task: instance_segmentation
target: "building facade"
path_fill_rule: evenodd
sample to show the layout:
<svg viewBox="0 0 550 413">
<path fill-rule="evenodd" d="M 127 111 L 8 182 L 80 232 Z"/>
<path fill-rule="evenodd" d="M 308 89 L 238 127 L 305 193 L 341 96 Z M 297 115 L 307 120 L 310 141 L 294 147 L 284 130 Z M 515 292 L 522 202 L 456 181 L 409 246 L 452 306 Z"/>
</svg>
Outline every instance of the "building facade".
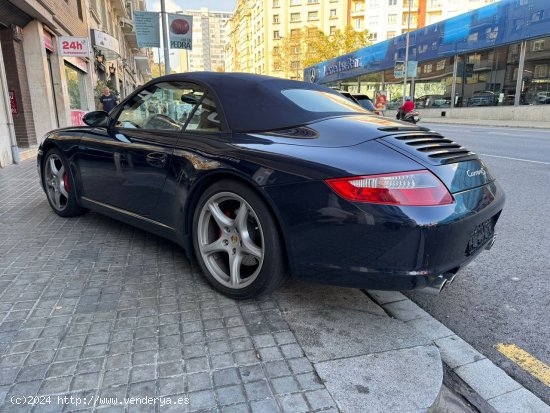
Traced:
<svg viewBox="0 0 550 413">
<path fill-rule="evenodd" d="M 351 0 L 349 15 L 350 24 L 357 30 L 368 30 L 373 42 L 383 41 L 400 35 L 408 30 L 415 30 L 475 9 L 498 1 L 500 0 Z"/>
<path fill-rule="evenodd" d="M 8 133 L 0 133 L 0 167 L 18 159 L 20 151 L 23 157 L 32 156 L 45 133 L 58 127 L 81 124 L 82 114 L 95 109 L 100 79 L 111 80 L 115 90 L 123 96 L 145 80 L 148 66 L 148 57 L 140 72 L 135 57 L 142 53 L 137 47 L 132 21 L 132 9 L 145 9 L 145 0 L 0 0 L 0 90 L 2 101 L 0 105 L 0 130 Z M 63 36 L 69 36 L 69 46 L 75 37 L 86 38 L 90 53 L 83 57 L 65 56 L 61 49 L 67 47 L 59 39 Z M 7 104 L 10 110 L 4 110 Z"/>
<path fill-rule="evenodd" d="M 244 72 L 270 75 L 279 77 L 302 78 L 302 67 L 291 62 L 288 69 L 283 68 L 278 61 L 277 56 L 285 38 L 290 36 L 297 30 L 309 28 L 315 28 L 327 34 L 333 33 L 338 29 L 343 30 L 348 23 L 348 14 L 349 4 L 348 0 L 239 0 L 233 17 L 230 22 L 230 40 L 227 45 L 227 52 L 232 66 L 229 70 Z M 292 59 L 292 55 L 286 55 L 285 59 Z"/>
<path fill-rule="evenodd" d="M 379 91 L 386 91 L 388 95 L 388 109 L 394 109 L 401 105 L 404 93 L 413 96 L 417 107 L 424 109 L 465 108 L 490 116 L 511 116 L 520 105 L 524 117 L 550 109 L 550 3 L 546 0 L 530 0 L 519 4 L 514 0 L 505 0 L 414 31 L 410 33 L 409 60 L 418 62 L 418 70 L 405 84 L 403 78 L 398 78 L 394 69 L 397 61 L 404 61 L 406 53 L 406 34 L 305 69 L 305 77 L 314 82 L 372 95 Z M 339 64 L 351 60 L 358 63 L 354 66 Z"/>
<path fill-rule="evenodd" d="M 212 11 L 207 8 L 202 8 L 199 10 L 189 10 L 182 12 L 187 15 L 193 16 L 193 49 L 190 51 L 182 51 L 181 56 L 180 67 L 182 71 L 225 71 L 225 44 L 229 35 L 229 28 L 228 23 L 233 13 Z"/>
</svg>

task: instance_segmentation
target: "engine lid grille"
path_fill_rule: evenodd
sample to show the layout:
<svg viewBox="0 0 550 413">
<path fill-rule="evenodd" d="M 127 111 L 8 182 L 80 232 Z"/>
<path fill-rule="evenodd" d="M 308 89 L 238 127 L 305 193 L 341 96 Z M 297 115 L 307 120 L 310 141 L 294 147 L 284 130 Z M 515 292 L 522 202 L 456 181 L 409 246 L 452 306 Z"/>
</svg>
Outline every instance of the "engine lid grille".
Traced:
<svg viewBox="0 0 550 413">
<path fill-rule="evenodd" d="M 434 165 L 439 165 L 464 161 L 478 159 L 477 155 L 461 145 L 449 139 L 437 134 L 431 133 L 429 134 L 417 134 L 395 135 L 382 138 L 383 141 L 392 145 L 398 147 L 406 152 L 414 155 Z"/>
</svg>

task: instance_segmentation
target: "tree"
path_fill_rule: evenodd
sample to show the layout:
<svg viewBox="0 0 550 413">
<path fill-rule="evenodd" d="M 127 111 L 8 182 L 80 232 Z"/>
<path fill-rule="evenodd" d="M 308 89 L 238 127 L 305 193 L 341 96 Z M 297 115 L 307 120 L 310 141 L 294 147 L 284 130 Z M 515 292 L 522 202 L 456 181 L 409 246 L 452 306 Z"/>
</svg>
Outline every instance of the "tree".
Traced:
<svg viewBox="0 0 550 413">
<path fill-rule="evenodd" d="M 282 39 L 279 45 L 275 46 L 272 53 L 273 58 L 274 70 L 281 71 L 287 77 L 299 79 L 303 79 L 303 69 L 307 67 L 335 57 L 355 51 L 370 44 L 368 31 L 357 32 L 351 26 L 347 26 L 343 31 L 338 30 L 332 35 L 327 35 L 316 27 L 307 27 L 303 29 L 296 29 L 291 31 L 288 36 Z"/>
</svg>

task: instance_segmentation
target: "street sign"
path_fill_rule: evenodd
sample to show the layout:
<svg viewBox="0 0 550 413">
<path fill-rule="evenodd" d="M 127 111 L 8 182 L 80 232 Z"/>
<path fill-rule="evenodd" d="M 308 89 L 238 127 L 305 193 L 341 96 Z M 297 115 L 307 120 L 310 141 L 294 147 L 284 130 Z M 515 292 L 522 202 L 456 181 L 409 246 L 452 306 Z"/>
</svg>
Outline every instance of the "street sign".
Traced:
<svg viewBox="0 0 550 413">
<path fill-rule="evenodd" d="M 160 48 L 160 21 L 159 16 L 161 15 L 157 12 L 134 11 L 135 30 L 137 38 L 138 47 L 143 48 L 147 47 Z"/>
<path fill-rule="evenodd" d="M 403 78 L 405 74 L 405 62 L 403 61 L 395 61 L 394 72 L 394 77 L 397 78 Z"/>
<path fill-rule="evenodd" d="M 407 66 L 407 77 L 410 78 L 415 78 L 417 75 L 418 62 L 416 61 L 408 61 Z"/>
<path fill-rule="evenodd" d="M 169 44 L 171 49 L 183 49 L 192 50 L 192 26 L 193 16 L 177 14 L 168 14 L 169 38 Z"/>
<path fill-rule="evenodd" d="M 61 36 L 58 39 L 58 48 L 60 56 L 79 57 L 89 57 L 90 54 L 89 39 L 85 37 Z"/>
</svg>

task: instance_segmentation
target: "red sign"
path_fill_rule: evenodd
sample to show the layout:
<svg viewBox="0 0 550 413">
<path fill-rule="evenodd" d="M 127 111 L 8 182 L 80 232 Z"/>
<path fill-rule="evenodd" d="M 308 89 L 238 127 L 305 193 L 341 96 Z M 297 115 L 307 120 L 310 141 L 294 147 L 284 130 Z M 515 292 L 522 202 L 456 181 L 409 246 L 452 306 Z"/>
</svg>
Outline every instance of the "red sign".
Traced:
<svg viewBox="0 0 550 413">
<path fill-rule="evenodd" d="M 9 92 L 10 103 L 12 115 L 16 115 L 18 114 L 17 99 L 16 101 L 15 91 L 11 90 Z"/>
<path fill-rule="evenodd" d="M 85 124 L 82 120 L 83 115 L 87 112 L 82 110 L 76 110 L 76 109 L 70 111 L 71 117 L 71 125 L 76 126 L 84 126 Z"/>
<path fill-rule="evenodd" d="M 46 50 L 53 52 L 55 51 L 54 48 L 54 46 L 51 35 L 45 31 L 44 30 L 43 37 L 44 45 Z"/>
</svg>

